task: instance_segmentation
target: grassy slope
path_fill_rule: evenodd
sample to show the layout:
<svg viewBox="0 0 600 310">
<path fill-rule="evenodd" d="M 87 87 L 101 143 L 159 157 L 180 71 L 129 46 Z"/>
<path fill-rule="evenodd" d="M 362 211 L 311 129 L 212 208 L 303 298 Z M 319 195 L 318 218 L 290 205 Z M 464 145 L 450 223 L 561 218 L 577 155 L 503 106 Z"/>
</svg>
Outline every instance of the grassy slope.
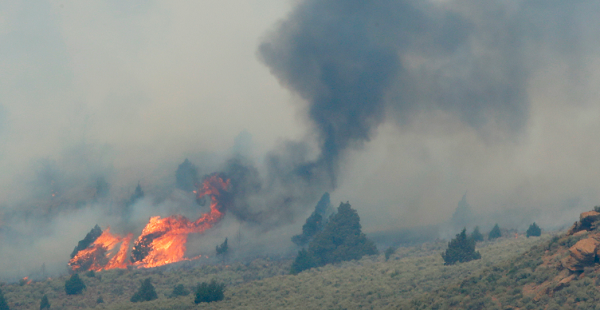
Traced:
<svg viewBox="0 0 600 310">
<path fill-rule="evenodd" d="M 371 309 L 394 308 L 404 304 L 412 308 L 408 301 L 423 294 L 453 284 L 470 275 L 478 274 L 484 269 L 526 251 L 542 239 L 547 241 L 550 237 L 546 235 L 540 238 L 503 238 L 497 241 L 477 244 L 483 259 L 453 266 L 444 266 L 440 254 L 446 246 L 445 242 L 429 243 L 414 247 L 400 249 L 386 262 L 383 255 L 366 257 L 361 260 L 326 266 L 304 272 L 296 276 L 287 275 L 291 261 L 276 262 L 258 259 L 247 266 L 238 264 L 227 267 L 221 266 L 205 266 L 187 270 L 163 271 L 157 269 L 125 271 L 110 271 L 98 273 L 95 278 L 82 277 L 88 287 L 83 295 L 66 296 L 64 292 L 64 278 L 24 285 L 4 285 L 2 289 L 12 309 L 37 309 L 43 294 L 47 293 L 53 308 L 72 309 L 88 308 L 105 309 L 316 309 Z M 198 305 L 193 304 L 193 295 L 175 298 L 167 298 L 176 284 L 182 283 L 190 290 L 197 282 L 208 281 L 213 278 L 226 283 L 225 301 Z M 128 300 L 138 287 L 140 282 L 148 276 L 152 277 L 159 299 L 151 302 L 132 303 Z M 96 304 L 97 296 L 102 296 L 106 303 Z"/>
<path fill-rule="evenodd" d="M 421 296 L 402 305 L 402 308 L 413 309 L 600 309 L 600 270 L 598 266 L 586 268 L 583 273 L 571 273 L 567 270 L 562 269 L 560 261 L 569 255 L 568 249 L 579 240 L 588 236 L 584 234 L 579 236 L 558 236 L 535 246 L 530 250 L 516 257 L 481 271 L 460 282 Z M 561 280 L 567 280 L 571 274 L 573 279 L 565 285 L 560 285 Z"/>
</svg>

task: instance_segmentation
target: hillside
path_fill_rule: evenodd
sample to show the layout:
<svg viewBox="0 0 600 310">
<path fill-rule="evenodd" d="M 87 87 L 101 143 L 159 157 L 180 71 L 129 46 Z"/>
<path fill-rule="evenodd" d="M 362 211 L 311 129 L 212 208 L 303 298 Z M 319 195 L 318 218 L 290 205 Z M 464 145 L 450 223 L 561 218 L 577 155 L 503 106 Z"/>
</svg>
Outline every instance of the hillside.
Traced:
<svg viewBox="0 0 600 310">
<path fill-rule="evenodd" d="M 566 233 L 536 245 L 521 255 L 485 269 L 472 275 L 461 282 L 430 292 L 403 304 L 403 308 L 418 309 L 598 309 L 600 282 L 600 267 L 598 263 L 598 255 L 600 251 L 600 232 L 597 228 L 600 224 L 600 213 L 595 211 L 582 213 L 578 222 Z"/>
<path fill-rule="evenodd" d="M 341 264 L 329 265 L 303 272 L 296 276 L 288 275 L 291 260 L 273 261 L 262 258 L 251 263 L 213 266 L 195 266 L 191 264 L 183 264 L 177 267 L 129 270 L 112 270 L 97 273 L 92 277 L 81 275 L 88 288 L 82 295 L 66 296 L 64 289 L 65 277 L 27 284 L 6 284 L 1 287 L 12 309 L 38 309 L 42 294 L 47 294 L 53 308 L 72 309 L 92 308 L 99 309 L 314 309 L 370 309 L 393 308 L 423 294 L 449 285 L 526 251 L 534 245 L 550 240 L 551 236 L 545 234 L 540 238 L 526 238 L 522 235 L 518 238 L 501 238 L 493 242 L 482 242 L 477 245 L 483 259 L 452 266 L 445 266 L 440 254 L 448 243 L 440 241 L 399 249 L 386 262 L 383 254 Z M 214 303 L 194 305 L 192 295 L 168 299 L 175 285 L 182 284 L 191 291 L 198 282 L 209 281 L 214 278 L 227 284 L 224 301 Z M 128 300 L 146 277 L 151 277 L 160 299 L 150 302 L 132 303 Z M 104 303 L 97 304 L 97 300 L 101 295 Z"/>
</svg>

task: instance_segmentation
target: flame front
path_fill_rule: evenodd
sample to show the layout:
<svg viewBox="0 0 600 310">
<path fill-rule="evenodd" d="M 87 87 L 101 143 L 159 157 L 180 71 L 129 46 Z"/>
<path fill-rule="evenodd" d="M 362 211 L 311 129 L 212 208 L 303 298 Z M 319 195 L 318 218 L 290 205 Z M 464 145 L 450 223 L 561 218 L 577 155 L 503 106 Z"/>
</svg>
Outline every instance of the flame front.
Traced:
<svg viewBox="0 0 600 310">
<path fill-rule="evenodd" d="M 125 268 L 129 265 L 133 264 L 139 267 L 150 268 L 185 260 L 186 243 L 190 233 L 201 233 L 210 228 L 222 218 L 228 203 L 227 191 L 230 184 L 229 180 L 224 180 L 222 176 L 215 174 L 205 180 L 202 186 L 197 192 L 197 198 L 199 199 L 207 195 L 211 198 L 210 212 L 202 215 L 199 219 L 193 222 L 183 216 L 175 215 L 164 218 L 157 216 L 151 217 L 141 234 L 135 241 L 131 253 L 131 258 L 127 259 L 129 250 L 129 246 L 133 238 L 132 234 L 122 237 L 111 234 L 109 227 L 88 247 L 80 251 L 68 262 L 73 271 L 91 270 L 98 271 L 119 268 Z M 114 250 L 120 242 L 120 247 L 116 254 Z"/>
<path fill-rule="evenodd" d="M 138 266 L 147 268 L 160 266 L 171 263 L 186 260 L 184 257 L 188 235 L 191 233 L 201 233 L 210 228 L 222 218 L 224 214 L 226 200 L 223 196 L 229 187 L 229 180 L 225 181 L 220 175 L 216 174 L 205 180 L 202 187 L 197 194 L 197 198 L 201 198 L 207 195 L 211 198 L 210 212 L 202 215 L 197 221 L 191 222 L 186 218 L 182 216 L 176 215 L 165 218 L 158 216 L 152 217 L 136 241 L 132 255 L 132 261 Z"/>
<path fill-rule="evenodd" d="M 107 228 L 88 248 L 81 250 L 69 261 L 69 265 L 74 271 L 89 270 L 100 271 L 104 269 L 121 268 L 127 268 L 124 264 L 128 248 L 132 235 L 123 238 L 110 233 L 110 228 Z M 121 245 L 118 253 L 111 258 L 112 254 L 112 250 L 121 242 Z M 124 257 L 120 258 L 121 252 L 125 252 Z M 107 268 L 110 266 L 114 266 L 115 267 Z"/>
</svg>

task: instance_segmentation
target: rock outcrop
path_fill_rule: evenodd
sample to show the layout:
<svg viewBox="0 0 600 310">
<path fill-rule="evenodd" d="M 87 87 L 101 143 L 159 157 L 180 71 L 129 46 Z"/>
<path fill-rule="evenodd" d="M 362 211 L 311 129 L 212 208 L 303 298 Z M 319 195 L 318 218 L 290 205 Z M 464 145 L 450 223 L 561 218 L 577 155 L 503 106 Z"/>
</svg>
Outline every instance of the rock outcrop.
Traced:
<svg viewBox="0 0 600 310">
<path fill-rule="evenodd" d="M 580 236 L 587 235 L 587 238 L 581 239 L 569 249 L 570 255 L 561 261 L 563 267 L 573 272 L 583 271 L 585 267 L 589 267 L 594 266 L 600 256 L 600 232 L 596 230 L 600 225 L 600 212 L 595 210 L 593 211 L 583 212 L 580 216 L 580 221 L 575 223 L 569 230 L 567 234 L 569 236 Z"/>
</svg>

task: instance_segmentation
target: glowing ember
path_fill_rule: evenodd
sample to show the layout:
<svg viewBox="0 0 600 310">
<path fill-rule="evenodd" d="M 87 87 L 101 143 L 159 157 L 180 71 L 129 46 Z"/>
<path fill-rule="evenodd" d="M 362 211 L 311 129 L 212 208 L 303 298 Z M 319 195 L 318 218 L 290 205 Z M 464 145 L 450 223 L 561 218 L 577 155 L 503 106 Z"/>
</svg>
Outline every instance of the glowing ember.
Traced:
<svg viewBox="0 0 600 310">
<path fill-rule="evenodd" d="M 119 268 L 125 268 L 132 263 L 137 266 L 146 268 L 155 267 L 188 259 L 184 257 L 186 249 L 187 238 L 190 233 L 201 233 L 210 228 L 223 217 L 228 202 L 227 191 L 229 187 L 229 180 L 224 180 L 222 176 L 215 174 L 206 179 L 197 193 L 198 200 L 207 195 L 211 198 L 210 212 L 202 215 L 199 219 L 193 222 L 185 217 L 178 215 L 162 218 L 158 216 L 151 217 L 141 234 L 135 241 L 131 253 L 131 259 L 127 261 L 129 246 L 133 238 L 132 234 L 122 237 L 111 235 L 109 227 L 88 247 L 80 251 L 70 260 L 69 265 L 73 271 L 90 270 L 98 271 Z M 113 251 L 120 242 L 121 244 L 117 253 Z"/>
</svg>

